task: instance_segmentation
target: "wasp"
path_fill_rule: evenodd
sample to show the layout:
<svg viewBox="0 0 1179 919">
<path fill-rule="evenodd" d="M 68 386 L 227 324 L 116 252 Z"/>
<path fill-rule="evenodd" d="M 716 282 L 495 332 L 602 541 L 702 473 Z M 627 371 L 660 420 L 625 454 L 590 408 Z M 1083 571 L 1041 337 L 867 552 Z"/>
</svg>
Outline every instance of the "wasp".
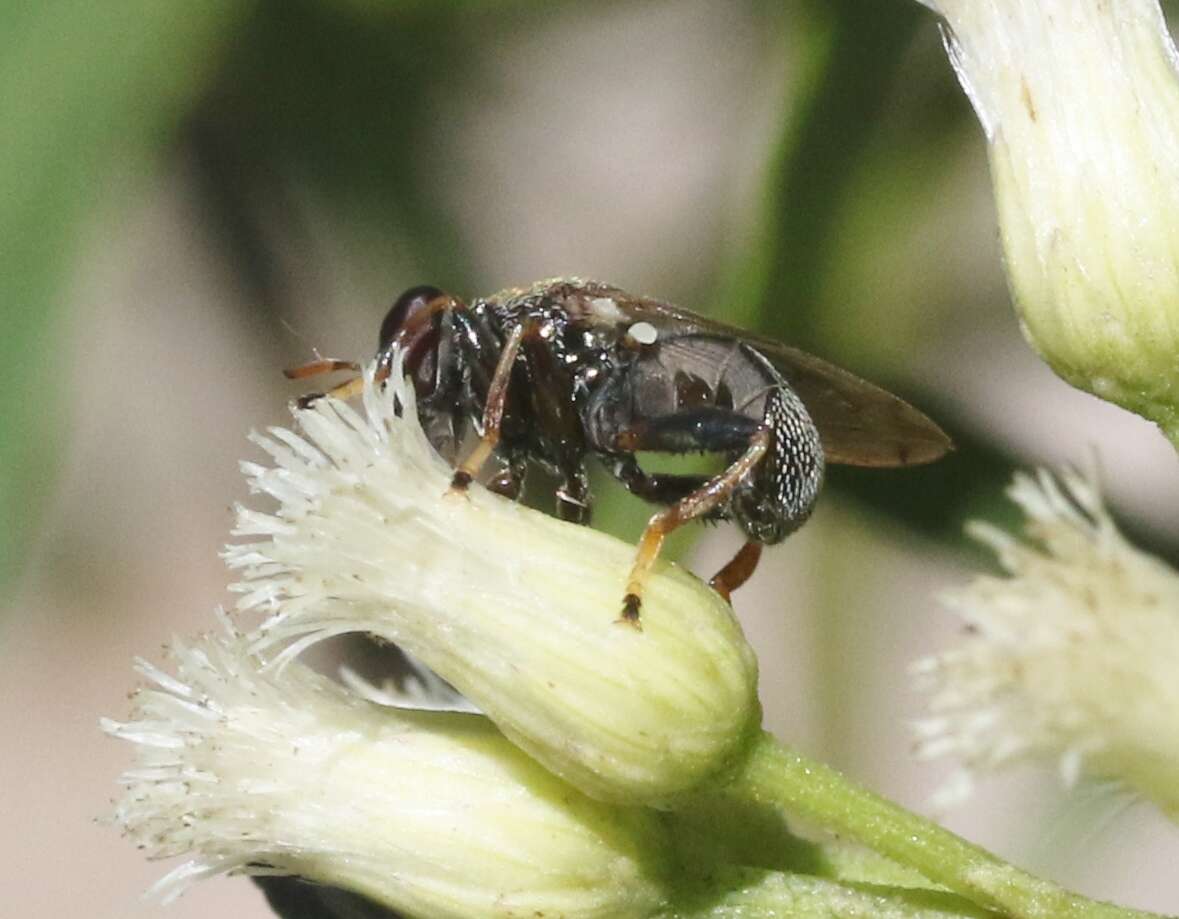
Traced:
<svg viewBox="0 0 1179 919">
<path fill-rule="evenodd" d="M 588 524 L 592 510 L 586 460 L 594 455 L 631 493 L 663 507 L 650 518 L 639 543 L 622 604 L 622 619 L 638 626 L 644 582 L 668 533 L 695 519 L 732 520 L 747 537 L 742 549 L 708 583 L 726 599 L 754 573 L 764 545 L 778 544 L 807 520 L 819 493 L 826 463 L 876 467 L 898 467 L 932 462 L 952 448 L 951 441 L 935 423 L 900 398 L 816 356 L 595 280 L 556 279 L 486 297 L 469 304 L 433 286 L 414 287 L 397 298 L 380 327 L 377 378 L 388 378 L 396 350 L 414 386 L 422 425 L 432 445 L 455 466 L 451 490 L 465 491 L 495 454 L 502 466 L 486 483 L 492 490 L 515 499 L 521 495 L 530 466 L 542 467 L 555 481 L 556 514 L 563 519 Z M 671 454 L 705 453 L 723 456 L 724 469 L 712 476 L 647 472 L 635 456 L 644 452 Z M 360 366 L 350 361 L 320 360 L 285 372 L 291 379 Z M 356 377 L 328 392 L 344 399 L 360 392 L 361 380 Z M 460 459 L 459 454 L 472 431 L 479 441 Z M 322 394 L 302 397 L 304 407 Z"/>
</svg>

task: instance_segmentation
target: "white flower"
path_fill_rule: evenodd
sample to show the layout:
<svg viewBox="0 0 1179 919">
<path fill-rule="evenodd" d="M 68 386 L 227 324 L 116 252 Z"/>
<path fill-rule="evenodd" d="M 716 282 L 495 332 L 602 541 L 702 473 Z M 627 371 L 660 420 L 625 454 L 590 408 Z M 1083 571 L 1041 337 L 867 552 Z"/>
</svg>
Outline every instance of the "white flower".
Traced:
<svg viewBox="0 0 1179 919">
<path fill-rule="evenodd" d="M 292 874 L 357 891 L 407 914 L 446 917 L 526 916 L 619 917 L 648 915 L 664 902 L 665 856 L 673 848 L 658 813 L 593 802 L 525 756 L 481 715 L 387 708 L 362 699 L 297 662 L 279 671 L 249 651 L 245 639 L 230 632 L 191 644 L 171 643 L 175 677 L 141 661 L 138 669 L 153 685 L 136 692 L 131 721 L 103 721 L 105 731 L 136 744 L 138 762 L 123 775 L 124 790 L 115 819 L 151 857 L 195 856 L 159 882 L 155 890 L 174 896 L 194 880 L 226 872 Z"/>
<path fill-rule="evenodd" d="M 1055 370 L 1070 383 L 1156 421 L 1173 441 L 1179 442 L 1179 174 L 1179 91 L 1175 52 L 1157 0 L 925 0 L 949 22 L 948 51 L 987 135 L 1008 273 L 1026 337 Z"/>
<path fill-rule="evenodd" d="M 388 386 L 373 386 L 370 369 L 363 396 L 366 418 L 338 400 L 324 399 L 295 415 L 303 436 L 279 428 L 253 438 L 273 458 L 273 467 L 244 464 L 253 489 L 279 501 L 274 514 L 239 508 L 236 534 L 260 538 L 227 550 L 228 563 L 243 573 L 241 609 L 265 612 L 256 648 L 288 641 L 287 657 L 325 636 L 364 630 L 395 642 L 453 684 L 512 739 L 552 770 L 595 798 L 659 804 L 724 769 L 757 729 L 756 661 L 726 603 L 693 576 L 670 564 L 658 564 L 644 594 L 641 631 L 617 622 L 635 547 L 587 528 L 566 524 L 473 486 L 466 494 L 448 493 L 452 471 L 429 446 L 415 413 L 412 387 L 400 378 L 399 362 Z"/>
<path fill-rule="evenodd" d="M 225 874 L 288 874 L 358 893 L 405 915 L 460 919 L 543 915 L 582 919 L 718 919 L 736 916 L 860 917 L 865 915 L 933 919 L 982 915 L 969 901 L 929 890 L 920 874 L 842 844 L 810 844 L 791 836 L 765 803 L 705 801 L 699 812 L 676 814 L 591 800 L 541 766 L 508 741 L 484 715 L 402 706 L 435 703 L 412 690 L 376 689 L 353 678 L 354 692 L 295 662 L 281 669 L 250 650 L 250 643 L 222 615 L 223 633 L 169 646 L 173 675 L 140 660 L 136 667 L 150 684 L 136 691 L 129 721 L 102 720 L 104 731 L 135 746 L 136 762 L 124 772 L 113 819 L 150 858 L 190 857 L 155 884 L 151 892 L 170 901 L 198 880 Z M 742 862 L 779 865 L 782 871 L 737 867 Z M 788 871 L 794 864 L 817 875 Z"/>
<path fill-rule="evenodd" d="M 970 791 L 973 776 L 1017 760 L 1055 756 L 1067 782 L 1084 773 L 1120 780 L 1156 802 L 1173 817 L 1179 812 L 1179 573 L 1127 542 L 1104 509 L 1094 483 L 1071 472 L 1057 480 L 1042 471 L 1038 476 L 1018 475 L 1009 493 L 1027 515 L 1027 538 L 1022 540 L 985 524 L 972 524 L 971 534 L 995 551 L 1008 576 L 980 576 L 970 585 L 947 595 L 944 602 L 967 624 L 961 646 L 915 664 L 919 685 L 932 693 L 930 717 L 918 723 L 919 752 L 926 757 L 952 756 L 964 767 L 945 789 L 942 804 Z"/>
</svg>

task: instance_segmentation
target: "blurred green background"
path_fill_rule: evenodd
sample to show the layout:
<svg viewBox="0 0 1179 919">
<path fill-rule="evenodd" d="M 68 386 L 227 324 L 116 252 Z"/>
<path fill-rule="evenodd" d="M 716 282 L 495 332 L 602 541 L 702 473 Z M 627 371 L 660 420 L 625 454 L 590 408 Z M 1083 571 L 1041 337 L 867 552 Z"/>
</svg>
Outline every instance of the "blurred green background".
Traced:
<svg viewBox="0 0 1179 919">
<path fill-rule="evenodd" d="M 936 784 L 940 769 L 910 763 L 905 723 L 921 706 L 905 687 L 905 663 L 950 641 L 954 628 L 932 597 L 986 561 L 961 539 L 962 522 L 976 515 L 1014 524 L 1001 492 L 1016 466 L 1088 461 L 1096 448 L 1113 505 L 1133 537 L 1168 558 L 1179 558 L 1178 477 L 1170 450 L 1148 425 L 1070 389 L 1044 369 L 1020 340 L 1002 276 L 982 135 L 946 62 L 935 17 L 911 0 L 661 0 L 584 4 L 514 0 L 311 0 L 179 3 L 174 0 L 6 3 L 0 13 L 0 585 L 0 722 L 12 749 L 0 756 L 0 812 L 8 811 L 0 876 L 22 915 L 158 915 L 137 893 L 157 873 L 109 829 L 85 823 L 102 810 L 125 754 L 96 734 L 98 714 L 122 714 L 133 654 L 148 654 L 172 633 L 204 629 L 227 580 L 216 555 L 244 489 L 235 469 L 249 427 L 283 422 L 294 388 L 278 372 L 313 355 L 367 357 L 388 302 L 404 287 L 431 282 L 468 297 L 558 274 L 594 277 L 781 337 L 905 395 L 951 431 L 960 449 L 938 466 L 892 473 L 832 469 L 827 498 L 812 525 L 769 555 L 736 606 L 761 655 L 766 716 L 779 732 L 917 808 Z M 1143 860 L 1174 857 L 1174 839 L 1139 810 L 1105 827 L 1106 807 L 1079 808 L 1046 772 L 999 780 L 950 824 L 1022 862 L 1092 893 L 1163 909 Z M 243 882 L 217 882 L 192 893 L 168 915 L 264 915 L 258 895 Z M 650 509 L 601 483 L 600 525 L 633 537 Z M 734 549 L 734 536 L 722 527 L 677 547 L 705 577 Z M 1050 831 L 1066 819 L 1088 826 L 1063 847 Z"/>
</svg>

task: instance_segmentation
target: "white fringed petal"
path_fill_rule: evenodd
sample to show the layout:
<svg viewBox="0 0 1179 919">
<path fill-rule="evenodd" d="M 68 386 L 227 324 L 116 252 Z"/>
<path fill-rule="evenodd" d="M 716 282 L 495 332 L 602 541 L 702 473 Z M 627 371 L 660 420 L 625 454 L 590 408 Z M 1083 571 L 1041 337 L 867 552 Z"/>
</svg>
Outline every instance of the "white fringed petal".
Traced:
<svg viewBox="0 0 1179 919">
<path fill-rule="evenodd" d="M 367 631 L 396 643 L 454 685 L 520 746 L 588 794 L 607 800 L 657 804 L 691 788 L 725 766 L 757 727 L 756 662 L 727 604 L 691 575 L 670 564 L 658 564 L 644 594 L 641 632 L 617 620 L 635 547 L 584 527 L 564 523 L 473 486 L 466 494 L 448 493 L 452 471 L 429 446 L 416 416 L 412 388 L 399 377 L 399 364 L 388 386 L 365 384 L 362 415 L 343 402 L 326 398 L 295 414 L 301 434 L 278 428 L 253 438 L 270 456 L 272 465 L 246 464 L 252 489 L 279 502 L 273 514 L 239 508 L 236 535 L 258 538 L 227 549 L 228 564 L 241 573 L 239 609 L 266 614 L 254 645 L 260 649 L 288 642 L 278 660 L 290 659 L 310 643 L 346 631 Z"/>
<path fill-rule="evenodd" d="M 1179 222 L 1179 85 L 1175 51 L 1157 0 L 925 0 L 948 22 L 947 47 L 953 64 L 986 131 L 1008 273 L 1026 337 L 1055 370 L 1070 383 L 1157 421 L 1174 440 L 1179 434 Z"/>
<path fill-rule="evenodd" d="M 1179 811 L 1179 614 L 1179 572 L 1130 545 L 1107 514 L 1094 483 L 1072 472 L 1056 478 L 1042 471 L 1036 476 L 1018 475 L 1009 493 L 1029 518 L 1023 540 L 988 525 L 974 524 L 969 531 L 995 552 L 1006 576 L 978 576 L 970 585 L 945 595 L 945 603 L 969 628 L 957 647 L 916 663 L 912 670 L 919 687 L 929 693 L 931 716 L 917 723 L 918 752 L 926 758 L 952 757 L 964 768 L 942 792 L 937 803 L 950 804 L 969 793 L 975 776 L 1021 759 L 1056 757 L 1065 781 L 1072 783 L 1083 773 L 1123 781 L 1174 815 Z"/>
<path fill-rule="evenodd" d="M 125 772 L 114 819 L 151 857 L 191 856 L 152 889 L 170 899 L 198 880 L 224 873 L 292 874 L 360 892 L 406 914 L 451 917 L 558 915 L 585 917 L 646 916 L 664 901 L 662 856 L 673 847 L 653 812 L 592 802 L 533 762 L 480 715 L 391 709 L 362 699 L 295 662 L 281 671 L 248 650 L 248 641 L 231 630 L 190 643 L 172 642 L 175 677 L 141 661 L 138 668 L 151 685 L 136 692 L 131 718 L 127 722 L 103 721 L 104 730 L 135 745 L 137 762 Z"/>
</svg>

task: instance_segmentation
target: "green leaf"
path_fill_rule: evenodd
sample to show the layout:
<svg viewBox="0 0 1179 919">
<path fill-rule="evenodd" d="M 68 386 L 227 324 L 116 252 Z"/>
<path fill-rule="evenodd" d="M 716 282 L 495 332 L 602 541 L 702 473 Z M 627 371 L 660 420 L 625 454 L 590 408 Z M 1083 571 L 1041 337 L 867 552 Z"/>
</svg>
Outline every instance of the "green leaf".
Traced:
<svg viewBox="0 0 1179 919">
<path fill-rule="evenodd" d="M 106 3 L 72 0 L 8 5 L 0 20 L 0 110 L 4 120 L 0 143 L 0 310 L 4 322 L 0 343 L 0 567 L 0 586 L 14 577 L 61 460 L 66 386 L 72 379 L 68 359 L 74 347 L 86 347 L 69 339 L 64 292 L 87 218 L 104 198 L 106 183 L 116 165 L 124 173 L 148 167 L 216 62 L 216 48 L 228 29 L 252 5 L 218 0 L 188 3 L 177 0 L 123 0 Z M 111 372 L 118 373 L 117 356 L 112 356 Z"/>
</svg>

